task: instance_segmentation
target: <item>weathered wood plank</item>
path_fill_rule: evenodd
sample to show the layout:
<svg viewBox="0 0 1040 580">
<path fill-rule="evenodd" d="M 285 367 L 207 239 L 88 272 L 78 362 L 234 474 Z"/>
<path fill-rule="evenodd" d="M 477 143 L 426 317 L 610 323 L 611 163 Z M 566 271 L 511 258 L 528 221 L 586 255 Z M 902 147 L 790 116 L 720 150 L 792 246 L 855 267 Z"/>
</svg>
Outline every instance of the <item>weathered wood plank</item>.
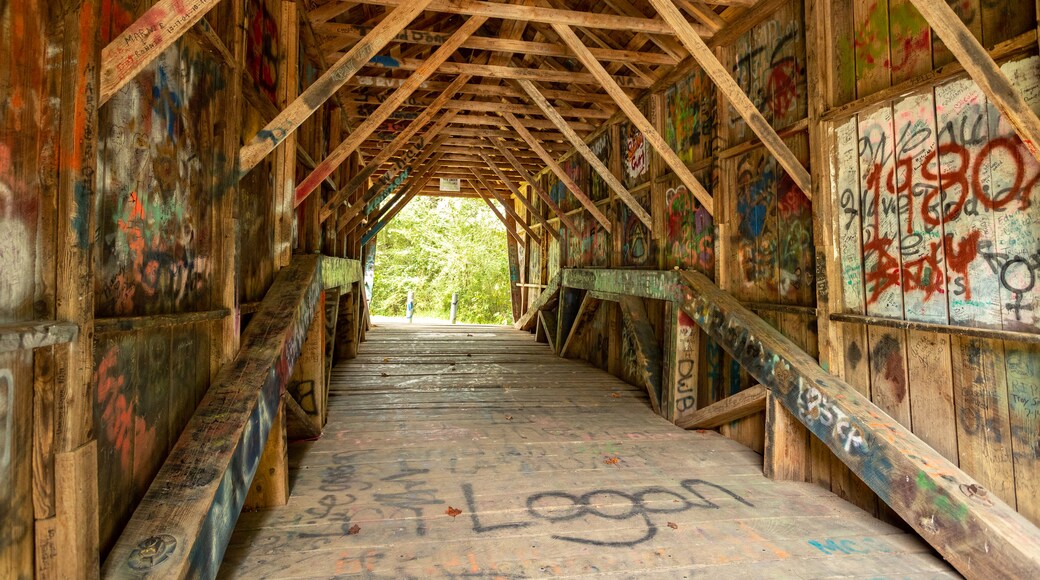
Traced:
<svg viewBox="0 0 1040 580">
<path fill-rule="evenodd" d="M 710 429 L 735 420 L 740 419 L 761 411 L 765 409 L 766 389 L 760 385 L 755 385 L 699 410 L 685 417 L 676 423 L 679 427 L 687 429 Z"/>
<path fill-rule="evenodd" d="M 1035 157 L 1040 158 L 1040 119 L 1025 100 L 1023 96 L 1010 82 L 986 50 L 947 3 L 939 0 L 909 0 L 917 9 L 974 81 L 1015 129 L 1022 141 Z"/>
<path fill-rule="evenodd" d="M 354 75 L 363 66 L 430 4 L 432 0 L 416 0 L 401 5 L 379 23 L 359 42 L 310 86 L 240 150 L 238 162 L 239 176 L 244 176 L 291 134 Z"/>
<path fill-rule="evenodd" d="M 636 349 L 636 360 L 640 375 L 646 387 L 655 413 L 661 414 L 663 360 L 662 351 L 649 321 L 643 299 L 633 296 L 626 295 L 619 302 L 623 316 L 623 322 L 633 337 Z"/>
<path fill-rule="evenodd" d="M 108 100 L 179 38 L 204 17 L 221 0 L 159 0 L 102 50 L 101 61 L 100 106 Z"/>
<path fill-rule="evenodd" d="M 277 407 L 306 337 L 306 332 L 319 302 L 321 288 L 320 261 L 316 255 L 300 255 L 279 272 L 260 309 L 246 329 L 239 356 L 220 369 L 219 373 L 105 562 L 105 576 L 165 577 L 214 576 L 264 447 Z"/>
<path fill-rule="evenodd" d="M 670 271 L 604 269 L 565 269 L 563 273 L 563 286 L 604 293 L 608 293 L 676 302 L 682 299 L 683 285 L 677 272 Z"/>
<path fill-rule="evenodd" d="M 547 287 L 528 307 L 527 312 L 514 324 L 514 328 L 521 330 L 528 330 L 534 323 L 534 318 L 540 310 L 548 305 L 557 299 L 561 286 L 559 273 L 550 280 Z"/>
<path fill-rule="evenodd" d="M 321 272 L 323 289 L 328 290 L 334 288 L 339 288 L 344 289 L 361 280 L 363 274 L 361 262 L 359 260 L 321 255 Z"/>
<path fill-rule="evenodd" d="M 60 321 L 33 321 L 33 322 L 6 324 L 0 325 L 0 353 L 22 350 L 31 350 L 48 346 L 73 342 L 78 337 L 79 329 L 78 325 L 72 322 Z"/>
<path fill-rule="evenodd" d="M 964 574 L 982 576 L 993 575 L 1032 576 L 1040 569 L 1040 531 L 1006 504 L 883 412 L 850 385 L 823 370 L 816 361 L 698 272 L 682 272 L 689 285 L 682 308 L 774 395 L 783 405 L 927 541 Z"/>
</svg>

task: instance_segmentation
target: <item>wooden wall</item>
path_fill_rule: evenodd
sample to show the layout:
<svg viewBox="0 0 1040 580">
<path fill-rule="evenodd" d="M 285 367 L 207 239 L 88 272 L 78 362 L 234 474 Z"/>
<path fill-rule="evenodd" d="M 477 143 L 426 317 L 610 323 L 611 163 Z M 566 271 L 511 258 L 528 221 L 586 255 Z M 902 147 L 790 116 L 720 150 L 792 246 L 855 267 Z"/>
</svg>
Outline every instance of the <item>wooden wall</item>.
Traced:
<svg viewBox="0 0 1040 580">
<path fill-rule="evenodd" d="M 106 0 L 102 2 L 28 2 L 0 2 L 0 260 L 0 333 L 22 337 L 20 346 L 0 354 L 0 578 L 28 578 L 36 574 L 69 577 L 97 567 L 107 554 L 206 391 L 216 370 L 237 352 L 239 336 L 251 313 L 293 251 L 317 251 L 358 258 L 361 250 L 312 216 L 333 189 L 329 184 L 294 212 L 291 193 L 300 172 L 308 172 L 345 134 L 344 120 L 327 105 L 301 127 L 297 135 L 240 180 L 235 167 L 239 149 L 324 69 L 312 36 L 299 33 L 295 0 L 227 0 L 101 106 L 97 101 L 100 50 L 155 3 L 149 0 Z M 72 322 L 80 331 L 51 345 L 37 325 L 55 320 Z M 338 183 L 358 168 L 356 157 L 332 176 Z"/>
<path fill-rule="evenodd" d="M 559 250 L 527 241 L 525 283 L 532 288 L 548 283 L 558 261 L 568 268 L 693 268 L 703 272 L 830 369 L 861 389 L 879 406 L 1036 523 L 1040 521 L 1039 381 L 1040 348 L 1028 337 L 1040 333 L 1040 206 L 1034 204 L 1040 167 L 982 93 L 963 73 L 907 0 L 833 0 L 820 4 L 792 0 L 767 13 L 756 9 L 742 31 L 713 50 L 814 179 L 814 192 L 802 193 L 696 64 L 686 63 L 635 102 L 715 199 L 714 216 L 701 207 L 632 125 L 622 119 L 596 132 L 589 143 L 654 219 L 651 233 L 581 159 L 573 153 L 560 164 L 612 220 L 613 233 L 607 233 L 550 172 L 540 174 L 541 182 L 577 225 L 578 233 L 559 230 L 566 241 Z M 664 304 L 645 301 L 661 345 L 677 340 L 680 357 L 675 398 L 665 413 L 673 420 L 751 386 L 749 376 L 683 315 L 675 316 Z M 954 7 L 1031 103 L 1040 109 L 1035 4 L 1022 2 L 965 0 Z M 638 385 L 634 347 L 614 302 L 603 302 L 578 344 L 579 356 Z M 823 445 L 806 436 L 807 478 L 885 518 L 894 517 Z M 721 432 L 762 451 L 764 413 L 723 426 Z M 1026 342 L 963 336 L 958 327 L 1027 334 Z M 902 330 L 890 324 L 908 321 L 941 325 L 930 330 Z"/>
</svg>

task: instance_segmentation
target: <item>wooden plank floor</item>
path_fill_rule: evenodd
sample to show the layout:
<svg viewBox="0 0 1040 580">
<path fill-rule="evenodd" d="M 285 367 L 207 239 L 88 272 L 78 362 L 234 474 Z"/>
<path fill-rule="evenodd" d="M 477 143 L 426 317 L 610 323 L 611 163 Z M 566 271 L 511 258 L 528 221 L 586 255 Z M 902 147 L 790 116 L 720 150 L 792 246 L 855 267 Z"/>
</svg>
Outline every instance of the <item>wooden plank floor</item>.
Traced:
<svg viewBox="0 0 1040 580">
<path fill-rule="evenodd" d="M 644 392 L 584 363 L 559 359 L 527 333 L 500 327 L 464 326 L 410 326 L 385 324 L 371 330 L 358 358 L 333 370 L 329 422 L 321 440 L 290 445 L 292 495 L 288 506 L 241 515 L 220 571 L 223 578 L 521 578 L 574 576 L 688 578 L 695 576 L 773 578 L 868 577 L 931 578 L 952 573 L 920 540 L 873 518 L 830 493 L 811 484 L 774 482 L 761 476 L 761 456 L 713 432 L 686 432 L 653 414 Z"/>
</svg>

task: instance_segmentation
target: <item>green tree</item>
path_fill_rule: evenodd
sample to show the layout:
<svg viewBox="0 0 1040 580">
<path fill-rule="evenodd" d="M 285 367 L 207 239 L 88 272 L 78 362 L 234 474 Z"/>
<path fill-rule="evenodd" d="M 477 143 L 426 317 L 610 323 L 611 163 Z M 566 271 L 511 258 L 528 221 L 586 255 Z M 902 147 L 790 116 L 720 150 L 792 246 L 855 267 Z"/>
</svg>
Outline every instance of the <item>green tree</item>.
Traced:
<svg viewBox="0 0 1040 580">
<path fill-rule="evenodd" d="M 449 319 L 452 292 L 459 293 L 458 322 L 501 324 L 512 322 L 505 228 L 481 201 L 474 199 L 435 197 L 416 197 L 380 232 L 375 257 L 375 276 L 372 301 L 372 313 L 388 316 L 405 316 L 408 290 L 413 290 L 417 317 Z"/>
</svg>

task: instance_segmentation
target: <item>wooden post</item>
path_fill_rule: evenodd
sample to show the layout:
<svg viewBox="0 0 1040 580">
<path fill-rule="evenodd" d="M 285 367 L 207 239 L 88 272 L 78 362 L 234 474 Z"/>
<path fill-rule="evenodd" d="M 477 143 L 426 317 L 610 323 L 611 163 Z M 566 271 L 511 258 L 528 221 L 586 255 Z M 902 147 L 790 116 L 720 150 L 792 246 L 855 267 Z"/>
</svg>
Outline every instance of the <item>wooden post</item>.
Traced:
<svg viewBox="0 0 1040 580">
<path fill-rule="evenodd" d="M 307 336 L 287 387 L 287 392 L 297 404 L 303 416 L 290 412 L 287 417 L 286 427 L 289 437 L 296 438 L 313 437 L 320 434 L 326 412 L 324 406 L 326 398 L 325 389 L 325 347 L 324 294 L 323 292 L 307 332 Z"/>
<path fill-rule="evenodd" d="M 243 505 L 243 509 L 255 510 L 285 505 L 289 498 L 288 459 L 286 407 L 284 401 L 278 408 L 251 484 Z M 282 397 L 289 397 L 288 393 Z"/>
<path fill-rule="evenodd" d="M 295 172 L 297 164 L 297 137 L 294 130 L 278 141 L 278 146 L 272 145 L 264 154 L 274 149 L 275 213 L 275 270 L 288 265 L 292 254 L 292 236 L 294 217 L 293 193 L 296 179 Z M 278 84 L 277 94 L 278 106 L 286 107 L 297 98 L 299 29 L 295 24 L 297 20 L 297 4 L 290 0 L 283 0 L 281 4 L 282 10 L 280 31 L 281 35 L 280 44 L 285 47 L 285 58 L 279 61 L 280 80 Z M 248 170 L 240 158 L 239 175 L 245 175 Z M 258 157 L 249 169 L 256 165 L 263 157 Z"/>
<path fill-rule="evenodd" d="M 57 532 L 57 577 L 97 577 L 99 573 L 99 546 L 96 459 L 92 464 L 87 456 L 96 457 L 96 443 L 93 439 L 94 424 L 93 373 L 94 309 L 93 238 L 97 218 L 95 214 L 100 54 L 98 35 L 100 23 L 100 3 L 84 2 L 65 14 L 60 26 L 54 26 L 54 43 L 62 48 L 59 122 L 61 126 L 57 191 L 56 258 L 55 318 L 79 325 L 80 332 L 68 347 L 56 347 L 55 422 L 54 429 L 56 516 L 59 527 L 67 523 L 70 527 Z M 64 484 L 73 496 L 58 491 L 59 478 L 69 477 Z M 89 483 L 91 465 L 94 470 L 94 484 Z"/>
<path fill-rule="evenodd" d="M 694 322 L 674 304 L 668 304 L 666 311 L 668 320 L 664 353 L 665 363 L 662 409 L 664 416 L 675 424 L 698 409 L 698 381 L 701 373 L 700 356 L 701 350 L 700 331 Z"/>
<path fill-rule="evenodd" d="M 809 481 L 809 459 L 807 442 L 808 434 L 804 426 L 780 403 L 772 392 L 766 392 L 765 447 L 763 457 L 763 473 L 771 479 L 786 481 Z"/>
<path fill-rule="evenodd" d="M 357 358 L 357 313 L 356 306 L 359 289 L 361 282 L 355 282 L 351 286 L 349 291 L 340 295 L 339 316 L 336 326 L 335 358 L 336 362 Z"/>
</svg>

